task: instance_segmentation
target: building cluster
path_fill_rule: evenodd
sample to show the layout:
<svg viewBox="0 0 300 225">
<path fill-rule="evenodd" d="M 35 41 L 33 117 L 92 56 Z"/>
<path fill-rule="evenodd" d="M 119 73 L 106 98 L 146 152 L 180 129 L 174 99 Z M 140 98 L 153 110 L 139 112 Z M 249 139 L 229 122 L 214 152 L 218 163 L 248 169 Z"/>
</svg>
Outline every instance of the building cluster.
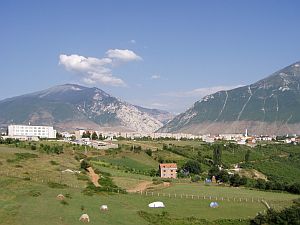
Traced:
<svg viewBox="0 0 300 225">
<path fill-rule="evenodd" d="M 85 133 L 89 132 L 91 134 L 95 132 L 98 136 L 106 137 L 106 139 L 124 138 L 129 139 L 135 139 L 148 138 L 152 139 L 167 138 L 179 140 L 184 138 L 185 139 L 198 139 L 202 138 L 202 136 L 190 134 L 180 133 L 152 133 L 132 132 L 109 132 L 105 131 L 87 130 L 82 129 L 80 130 L 76 130 L 74 134 L 75 138 L 78 139 Z"/>
<path fill-rule="evenodd" d="M 247 130 L 243 133 L 232 134 L 204 135 L 197 135 L 181 133 L 153 133 L 131 132 L 113 132 L 79 129 L 72 133 L 66 132 L 61 132 L 60 135 L 67 141 L 83 145 L 87 145 L 103 149 L 112 147 L 114 148 L 117 146 L 111 142 L 118 138 L 133 139 L 168 139 L 179 140 L 183 139 L 194 140 L 201 140 L 207 143 L 213 143 L 221 140 L 233 142 L 242 145 L 254 145 L 260 142 L 270 142 L 277 139 L 276 135 L 271 136 L 267 135 L 249 135 Z M 56 138 L 57 134 L 56 130 L 51 126 L 43 126 L 21 125 L 9 125 L 7 131 L 7 135 L 1 134 L 3 138 L 13 138 L 23 140 L 38 140 L 41 138 L 52 139 Z M 281 140 L 282 143 L 300 143 L 300 139 L 296 135 L 292 136 L 284 136 Z M 83 139 L 83 135 L 89 133 L 91 137 L 84 137 L 88 139 Z M 94 141 L 91 134 L 96 134 L 97 136 Z"/>
</svg>

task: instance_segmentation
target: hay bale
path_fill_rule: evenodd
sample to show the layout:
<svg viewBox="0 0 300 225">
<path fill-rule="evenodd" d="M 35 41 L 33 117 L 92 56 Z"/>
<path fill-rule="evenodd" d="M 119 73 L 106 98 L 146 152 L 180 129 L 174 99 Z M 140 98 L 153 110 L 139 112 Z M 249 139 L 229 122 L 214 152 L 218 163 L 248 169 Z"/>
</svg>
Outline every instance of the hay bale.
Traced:
<svg viewBox="0 0 300 225">
<path fill-rule="evenodd" d="M 108 206 L 106 205 L 102 205 L 100 208 L 101 211 L 108 211 Z"/>
<path fill-rule="evenodd" d="M 58 194 L 56 198 L 61 201 L 65 199 L 65 196 L 63 194 L 59 194 L 59 196 Z"/>
<path fill-rule="evenodd" d="M 80 221 L 85 223 L 89 223 L 90 221 L 88 214 L 82 214 L 80 218 L 79 219 Z"/>
<path fill-rule="evenodd" d="M 211 202 L 209 206 L 212 208 L 218 208 L 219 206 L 220 205 L 216 202 Z"/>
</svg>

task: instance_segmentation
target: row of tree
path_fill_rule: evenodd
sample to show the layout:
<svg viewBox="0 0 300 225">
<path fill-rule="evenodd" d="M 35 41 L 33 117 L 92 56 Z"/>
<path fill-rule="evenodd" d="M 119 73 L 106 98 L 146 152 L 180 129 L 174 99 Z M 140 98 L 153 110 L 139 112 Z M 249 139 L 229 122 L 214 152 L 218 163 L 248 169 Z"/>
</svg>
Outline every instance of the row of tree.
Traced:
<svg viewBox="0 0 300 225">
<path fill-rule="evenodd" d="M 106 138 L 101 134 L 99 134 L 99 137 L 96 132 L 94 132 L 91 134 L 88 130 L 87 132 L 85 132 L 82 134 L 82 138 L 89 138 L 93 140 L 103 140 Z"/>
</svg>

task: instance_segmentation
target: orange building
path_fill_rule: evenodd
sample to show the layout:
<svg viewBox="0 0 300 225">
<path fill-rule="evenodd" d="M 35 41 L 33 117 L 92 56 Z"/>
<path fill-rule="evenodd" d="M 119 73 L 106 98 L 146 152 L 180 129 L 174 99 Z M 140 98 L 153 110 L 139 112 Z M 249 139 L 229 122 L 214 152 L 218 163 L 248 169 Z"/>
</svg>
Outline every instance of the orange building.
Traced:
<svg viewBox="0 0 300 225">
<path fill-rule="evenodd" d="M 175 163 L 164 163 L 159 165 L 160 169 L 160 174 L 161 178 L 177 178 L 177 164 Z"/>
</svg>

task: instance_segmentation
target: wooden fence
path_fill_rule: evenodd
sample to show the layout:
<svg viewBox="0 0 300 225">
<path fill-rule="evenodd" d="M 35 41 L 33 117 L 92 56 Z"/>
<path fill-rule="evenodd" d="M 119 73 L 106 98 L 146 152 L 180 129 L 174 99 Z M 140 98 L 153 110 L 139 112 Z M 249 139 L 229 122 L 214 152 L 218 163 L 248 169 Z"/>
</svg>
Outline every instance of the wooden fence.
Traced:
<svg viewBox="0 0 300 225">
<path fill-rule="evenodd" d="M 261 198 L 257 198 L 251 197 L 253 198 L 237 197 L 224 197 L 208 195 L 196 195 L 188 194 L 164 193 L 156 192 L 146 191 L 139 191 L 132 194 L 137 194 L 143 196 L 147 196 L 171 198 L 181 199 L 200 200 L 205 200 L 227 202 L 246 203 L 262 203 L 260 202 L 265 199 Z"/>
</svg>

